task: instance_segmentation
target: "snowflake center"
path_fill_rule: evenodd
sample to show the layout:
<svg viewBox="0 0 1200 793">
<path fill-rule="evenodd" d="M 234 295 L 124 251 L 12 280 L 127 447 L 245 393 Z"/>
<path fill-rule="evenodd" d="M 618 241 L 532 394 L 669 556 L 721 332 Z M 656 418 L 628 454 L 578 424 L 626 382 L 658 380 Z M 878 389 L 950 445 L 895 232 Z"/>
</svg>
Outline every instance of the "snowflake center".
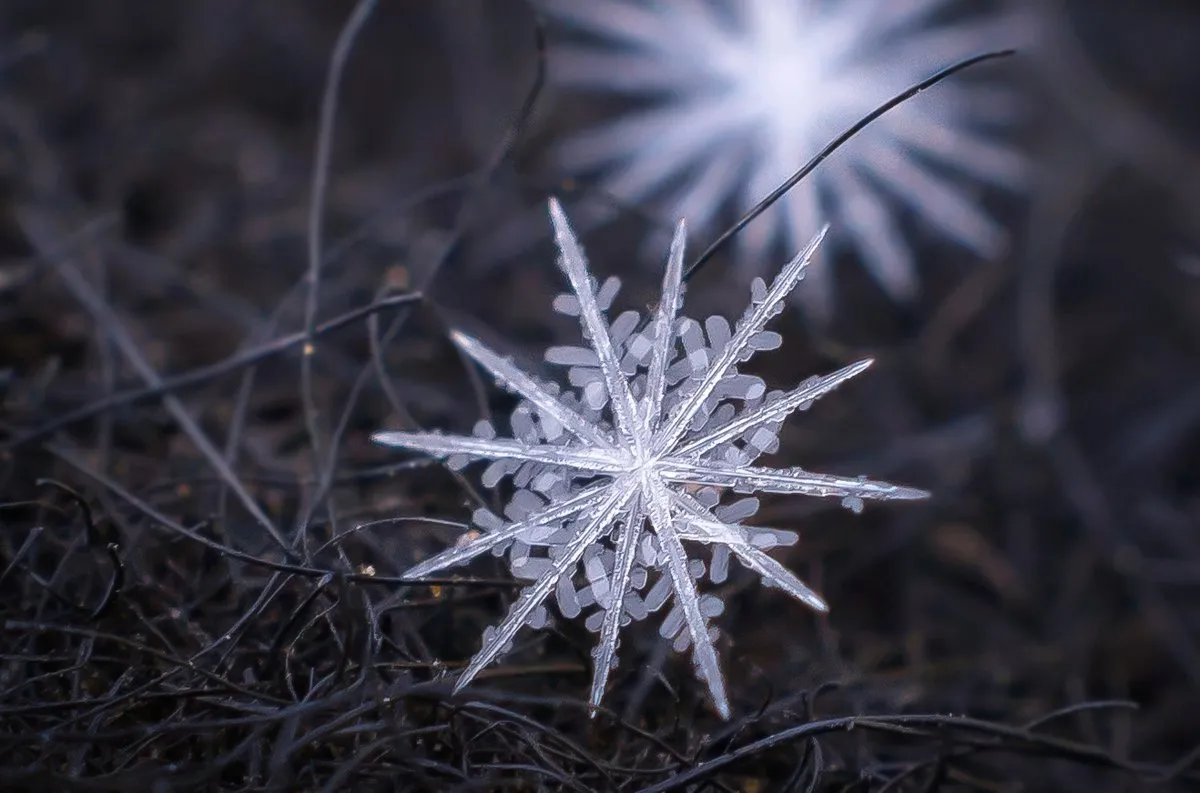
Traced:
<svg viewBox="0 0 1200 793">
<path fill-rule="evenodd" d="M 644 477 L 657 476 L 659 468 L 665 455 L 661 453 L 657 453 L 647 444 L 635 444 L 629 448 L 625 449 L 622 462 L 626 473 L 634 476 L 644 483 Z"/>
</svg>

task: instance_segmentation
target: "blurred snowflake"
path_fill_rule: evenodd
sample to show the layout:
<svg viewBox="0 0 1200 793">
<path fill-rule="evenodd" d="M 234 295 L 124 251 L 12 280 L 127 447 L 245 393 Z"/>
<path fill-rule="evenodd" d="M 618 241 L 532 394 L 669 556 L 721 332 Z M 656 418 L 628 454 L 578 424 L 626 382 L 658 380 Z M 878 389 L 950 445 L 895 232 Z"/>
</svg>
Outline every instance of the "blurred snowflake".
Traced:
<svg viewBox="0 0 1200 793">
<path fill-rule="evenodd" d="M 722 612 L 721 600 L 696 590 L 696 579 L 725 580 L 731 555 L 765 581 L 820 611 L 827 610 L 824 601 L 763 549 L 797 541 L 795 533 L 744 525 L 759 505 L 753 497 L 721 505 L 721 491 L 788 493 L 841 498 L 845 506 L 860 511 L 864 499 L 918 499 L 927 492 L 870 480 L 751 465 L 762 454 L 776 451 L 782 420 L 869 367 L 865 360 L 823 377 L 813 377 L 790 392 L 769 392 L 760 378 L 738 372 L 738 365 L 760 350 L 778 348 L 781 336 L 764 328 L 799 281 L 824 232 L 782 270 L 770 287 L 755 278 L 750 306 L 734 327 L 716 315 L 701 323 L 677 315 L 683 292 L 684 224 L 680 222 L 670 249 L 660 305 L 646 322 L 637 311 L 626 311 L 610 322 L 605 315 L 620 283 L 611 278 L 596 290 L 583 253 L 558 203 L 549 205 L 562 267 L 574 293 L 555 300 L 558 312 L 579 317 L 588 347 L 552 347 L 546 361 L 566 367 L 569 389 L 541 383 L 475 339 L 457 331 L 453 341 L 501 384 L 522 397 L 511 418 L 512 439 L 499 438 L 491 422 L 481 422 L 472 437 L 423 432 L 380 432 L 375 441 L 435 455 L 458 469 L 473 460 L 492 460 L 482 477 L 489 488 L 510 476 L 515 492 L 502 518 L 482 509 L 474 517 L 479 531 L 407 572 L 416 579 L 489 553 L 506 554 L 514 576 L 531 580 L 500 625 L 485 632 L 482 646 L 455 685 L 459 690 L 505 651 L 523 626 L 544 627 L 549 617 L 544 603 L 553 595 L 560 612 L 568 619 L 595 605 L 586 626 L 600 634 L 590 701 L 598 706 L 615 662 L 621 627 L 673 603 L 659 631 L 681 651 L 692 645 L 694 664 L 720 715 L 729 717 L 729 705 L 708 619 Z M 688 556 L 683 542 L 710 547 L 709 563 Z"/>
<path fill-rule="evenodd" d="M 731 200 L 743 213 L 781 184 L 819 149 L 882 102 L 954 62 L 984 51 L 1019 45 L 1034 35 L 1031 16 L 1019 13 L 950 13 L 962 4 L 944 0 L 536 0 L 551 18 L 579 35 L 551 50 L 552 78 L 565 87 L 640 98 L 649 102 L 642 109 L 571 138 L 561 147 L 561 165 L 571 173 L 599 177 L 598 186 L 625 202 L 660 199 L 663 211 L 709 228 Z M 978 182 L 1018 190 L 1025 181 L 1025 160 L 1002 137 L 1020 112 L 1015 96 L 1003 85 L 970 80 L 944 85 L 893 110 L 867 128 L 738 237 L 740 258 L 760 268 L 772 245 L 798 250 L 827 217 L 844 229 L 871 274 L 893 298 L 909 298 L 917 289 L 913 255 L 886 203 L 886 193 L 945 236 L 986 258 L 998 254 L 1006 231 L 978 205 Z M 828 268 L 815 261 L 802 297 L 808 309 L 824 316 L 830 308 L 832 284 Z"/>
</svg>

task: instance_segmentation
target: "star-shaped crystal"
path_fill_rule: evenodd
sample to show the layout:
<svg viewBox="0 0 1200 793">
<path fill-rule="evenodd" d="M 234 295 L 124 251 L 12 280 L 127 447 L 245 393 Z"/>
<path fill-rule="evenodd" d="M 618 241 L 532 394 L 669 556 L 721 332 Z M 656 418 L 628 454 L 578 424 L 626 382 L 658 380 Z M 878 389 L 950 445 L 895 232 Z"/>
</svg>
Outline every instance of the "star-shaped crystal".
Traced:
<svg viewBox="0 0 1200 793">
<path fill-rule="evenodd" d="M 628 99 L 627 111 L 567 139 L 560 149 L 560 165 L 572 175 L 585 177 L 621 201 L 685 217 L 702 231 L 718 227 L 728 205 L 743 213 L 761 201 L 823 146 L 884 101 L 952 63 L 988 50 L 1025 44 L 1036 29 L 1033 16 L 1013 10 L 989 14 L 995 4 L 934 0 L 673 0 L 535 0 L 566 35 L 551 48 L 551 78 L 564 88 Z M 912 298 L 918 287 L 913 250 L 906 238 L 898 205 L 930 229 L 988 259 L 1000 254 L 1009 235 L 981 202 L 981 187 L 995 186 L 1015 193 L 1028 186 L 1028 162 L 1009 139 L 1024 107 L 1014 85 L 991 79 L 948 84 L 896 108 L 869 126 L 736 238 L 744 265 L 756 272 L 777 244 L 796 250 L 819 229 L 822 217 L 836 219 L 839 241 L 852 244 L 868 271 L 893 298 Z M 800 295 L 807 309 L 823 315 L 831 306 L 832 272 L 819 256 Z"/>
<path fill-rule="evenodd" d="M 757 351 L 779 347 L 780 335 L 764 329 L 801 277 L 824 231 L 782 270 L 769 289 L 760 279 L 753 284 L 751 305 L 733 328 L 720 316 L 699 323 L 677 315 L 682 301 L 685 225 L 680 221 L 670 248 L 660 304 L 647 321 L 631 310 L 609 322 L 605 314 L 618 285 L 612 278 L 597 291 L 583 252 L 558 202 L 551 200 L 550 211 L 563 270 L 574 294 L 556 300 L 558 311 L 579 316 L 588 347 L 555 347 L 546 352 L 548 362 L 568 367 L 569 389 L 542 383 L 464 332 L 453 332 L 453 341 L 503 386 L 523 398 L 512 415 L 512 439 L 499 438 L 490 422 L 481 422 L 474 437 L 425 432 L 380 432 L 373 437 L 382 444 L 420 451 L 461 467 L 473 460 L 492 460 L 482 479 L 490 488 L 509 475 L 516 490 L 502 518 L 481 509 L 474 518 L 481 532 L 413 567 L 406 575 L 417 579 L 488 553 L 507 554 L 515 576 L 531 580 L 500 625 L 485 632 L 483 645 L 457 681 L 458 691 L 509 648 L 522 626 L 546 624 L 545 603 L 552 595 L 566 618 L 596 605 L 586 624 L 599 633 L 590 701 L 598 707 L 615 661 L 621 627 L 674 602 L 659 631 L 680 650 L 692 646 L 695 666 L 722 717 L 729 718 L 729 703 L 708 620 L 721 612 L 721 600 L 697 591 L 697 579 L 725 580 L 730 554 L 763 579 L 817 610 L 827 611 L 824 600 L 763 549 L 796 541 L 795 533 L 745 525 L 758 508 L 753 497 L 721 505 L 722 491 L 784 493 L 841 498 L 846 506 L 859 511 L 864 499 L 920 499 L 925 491 L 870 480 L 751 465 L 760 454 L 777 450 L 779 428 L 785 418 L 869 367 L 869 359 L 807 381 L 792 391 L 768 393 L 760 378 L 738 372 L 738 366 Z M 710 547 L 709 561 L 690 557 L 685 544 Z"/>
</svg>

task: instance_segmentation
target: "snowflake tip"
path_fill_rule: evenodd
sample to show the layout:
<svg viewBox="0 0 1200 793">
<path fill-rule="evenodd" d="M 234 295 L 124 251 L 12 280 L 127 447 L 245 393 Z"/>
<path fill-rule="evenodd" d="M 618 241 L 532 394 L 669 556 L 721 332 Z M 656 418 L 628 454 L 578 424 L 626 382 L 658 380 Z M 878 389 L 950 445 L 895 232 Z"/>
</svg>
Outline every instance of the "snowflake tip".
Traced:
<svg viewBox="0 0 1200 793">
<path fill-rule="evenodd" d="M 883 497 L 888 500 L 922 500 L 930 498 L 932 494 L 930 491 L 912 487 L 892 485 Z"/>
</svg>

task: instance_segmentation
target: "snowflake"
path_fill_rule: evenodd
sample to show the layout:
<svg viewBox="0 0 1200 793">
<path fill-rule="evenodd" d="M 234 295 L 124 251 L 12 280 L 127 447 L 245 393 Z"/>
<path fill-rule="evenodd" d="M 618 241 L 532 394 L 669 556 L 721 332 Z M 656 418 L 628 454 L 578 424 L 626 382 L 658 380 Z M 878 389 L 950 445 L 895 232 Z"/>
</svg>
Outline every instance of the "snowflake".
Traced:
<svg viewBox="0 0 1200 793">
<path fill-rule="evenodd" d="M 951 63 L 980 52 L 1024 43 L 1034 27 L 1028 15 L 1015 12 L 946 20 L 947 0 L 673 0 L 539 0 L 539 6 L 567 27 L 587 37 L 558 45 L 552 53 L 552 74 L 562 86 L 648 100 L 650 105 L 569 139 L 560 150 L 562 167 L 575 174 L 599 175 L 598 186 L 624 201 L 640 203 L 657 198 L 671 215 L 708 227 L 728 201 L 744 212 L 764 198 L 832 139 L 886 100 Z M 1025 160 L 998 135 L 1016 119 L 1020 105 L 1001 85 L 976 81 L 943 86 L 891 111 L 868 127 L 738 237 L 742 261 L 762 262 L 774 243 L 795 251 L 820 228 L 819 218 L 835 218 L 854 241 L 869 272 L 893 298 L 908 298 L 917 290 L 913 256 L 885 202 L 887 194 L 950 239 L 987 258 L 997 254 L 1007 238 L 1003 227 L 978 206 L 976 193 L 959 176 L 1014 190 L 1025 184 Z M 818 260 L 801 295 L 811 311 L 824 316 L 831 301 L 831 276 Z"/>
<path fill-rule="evenodd" d="M 869 359 L 807 381 L 792 391 L 768 393 L 762 380 L 737 370 L 755 351 L 778 348 L 782 337 L 764 328 L 800 279 L 824 232 L 782 270 L 769 289 L 760 278 L 753 283 L 751 305 L 733 329 L 722 317 L 709 317 L 703 324 L 677 315 L 683 293 L 684 223 L 680 221 L 670 249 L 659 306 L 648 320 L 629 310 L 610 323 L 605 315 L 619 285 L 613 278 L 596 290 L 583 252 L 558 202 L 549 205 L 562 268 L 574 293 L 557 298 L 556 309 L 579 318 L 588 347 L 551 347 L 546 361 L 566 367 L 570 389 L 542 383 L 468 335 L 455 331 L 453 341 L 502 385 L 522 397 L 511 418 L 513 438 L 500 438 L 491 422 L 480 422 L 473 437 L 426 432 L 380 432 L 373 437 L 382 444 L 425 452 L 459 468 L 474 460 L 491 460 L 482 477 L 489 488 L 510 476 L 515 492 L 502 518 L 482 509 L 474 517 L 479 531 L 406 572 L 416 579 L 489 553 L 506 554 L 515 577 L 531 580 L 500 625 L 485 632 L 483 644 L 457 682 L 458 691 L 509 648 L 522 626 L 544 627 L 548 618 L 545 604 L 552 594 L 563 617 L 573 618 L 595 605 L 586 625 L 599 634 L 590 702 L 598 706 L 616 658 L 621 626 L 647 617 L 674 599 L 659 631 L 681 651 L 691 645 L 698 675 L 708 688 L 719 714 L 728 718 L 729 706 L 708 620 L 722 612 L 721 600 L 697 592 L 697 579 L 725 580 L 731 555 L 770 584 L 821 612 L 828 608 L 822 599 L 763 549 L 795 542 L 795 533 L 745 525 L 759 505 L 753 497 L 720 504 L 720 491 L 783 493 L 842 498 L 845 506 L 860 511 L 864 499 L 917 499 L 929 495 L 923 491 L 870 480 L 751 465 L 758 456 L 778 450 L 778 431 L 785 418 L 869 367 Z M 710 547 L 709 563 L 688 556 L 684 543 Z"/>
</svg>

